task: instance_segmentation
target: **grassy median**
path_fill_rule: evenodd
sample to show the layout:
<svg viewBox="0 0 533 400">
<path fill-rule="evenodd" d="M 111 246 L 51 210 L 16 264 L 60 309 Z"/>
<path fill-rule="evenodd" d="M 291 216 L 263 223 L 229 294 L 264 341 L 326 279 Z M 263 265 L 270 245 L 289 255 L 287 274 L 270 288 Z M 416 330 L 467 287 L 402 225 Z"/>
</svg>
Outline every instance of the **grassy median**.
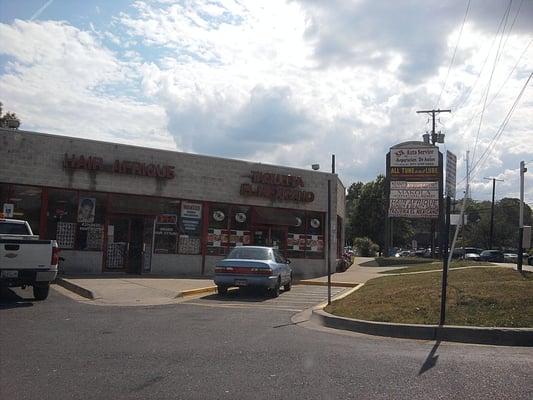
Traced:
<svg viewBox="0 0 533 400">
<path fill-rule="evenodd" d="M 447 309 L 446 323 L 452 325 L 515 327 L 533 327 L 533 273 L 525 272 L 521 274 L 509 268 L 480 268 L 473 269 L 451 270 L 448 276 Z M 336 315 L 358 319 L 400 323 L 437 324 L 439 320 L 440 302 L 441 272 L 423 274 L 403 275 L 376 278 L 369 281 L 359 290 L 327 307 L 326 311 Z"/>
<path fill-rule="evenodd" d="M 442 261 L 437 262 L 430 262 L 413 266 L 391 270 L 386 271 L 382 271 L 381 274 L 389 274 L 406 273 L 437 270 L 442 270 Z M 485 262 L 461 261 L 451 261 L 450 268 L 476 267 L 489 266 L 494 266 L 496 265 L 491 263 Z"/>
</svg>

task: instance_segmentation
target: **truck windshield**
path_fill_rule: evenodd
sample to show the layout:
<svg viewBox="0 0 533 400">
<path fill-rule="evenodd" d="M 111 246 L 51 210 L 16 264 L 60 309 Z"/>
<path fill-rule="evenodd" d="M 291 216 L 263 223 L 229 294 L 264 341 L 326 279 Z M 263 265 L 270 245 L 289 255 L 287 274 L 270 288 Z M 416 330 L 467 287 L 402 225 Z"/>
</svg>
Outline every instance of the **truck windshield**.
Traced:
<svg viewBox="0 0 533 400">
<path fill-rule="evenodd" d="M 0 234 L 24 235 L 28 235 L 29 233 L 27 229 L 25 224 L 19 224 L 6 222 L 4 223 L 0 223 Z"/>
<path fill-rule="evenodd" d="M 240 247 L 232 250 L 228 256 L 229 259 L 237 259 L 258 260 L 270 260 L 269 249 L 263 248 L 252 248 Z"/>
</svg>

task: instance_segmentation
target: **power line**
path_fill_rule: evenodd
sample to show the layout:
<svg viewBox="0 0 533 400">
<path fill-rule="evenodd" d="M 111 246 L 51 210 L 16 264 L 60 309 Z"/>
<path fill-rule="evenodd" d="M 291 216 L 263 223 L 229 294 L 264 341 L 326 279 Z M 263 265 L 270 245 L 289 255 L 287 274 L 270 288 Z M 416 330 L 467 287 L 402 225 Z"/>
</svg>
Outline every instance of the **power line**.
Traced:
<svg viewBox="0 0 533 400">
<path fill-rule="evenodd" d="M 533 41 L 533 37 L 527 44 L 511 70 L 497 91 L 490 100 L 487 104 L 487 108 L 489 108 L 499 95 L 502 90 L 505 86 L 518 66 L 523 57 L 526 53 L 527 50 Z M 475 118 L 476 118 L 481 114 L 477 113 L 471 116 L 469 120 L 462 128 L 463 130 L 469 127 Z"/>
<path fill-rule="evenodd" d="M 471 1 L 469 0 L 468 1 L 464 17 L 462 23 L 457 41 L 455 46 L 451 60 L 447 71 L 445 79 L 438 98 L 434 106 L 434 108 L 438 108 L 439 103 L 446 86 L 449 75 L 455 59 L 457 50 L 461 39 L 463 30 L 467 17 L 470 7 L 470 5 Z"/>
<path fill-rule="evenodd" d="M 472 174 L 475 171 L 486 161 L 487 157 L 493 149 L 496 142 L 503 133 L 505 129 L 525 90 L 528 84 L 533 76 L 533 71 L 527 79 L 521 90 L 500 126 L 491 140 L 488 147 L 486 148 L 484 152 L 478 160 L 474 165 L 471 170 Z M 463 178 L 458 184 L 458 185 L 462 183 L 467 178 Z M 471 175 L 472 177 L 475 175 Z"/>
<path fill-rule="evenodd" d="M 493 65 L 485 94 L 483 106 L 478 126 L 478 131 L 477 129 L 475 144 L 474 144 L 472 160 L 475 161 L 475 159 L 480 131 L 486 107 L 488 96 L 490 89 L 493 76 L 495 69 L 500 57 L 500 51 L 502 42 L 504 35 L 505 29 L 512 4 L 512 0 L 510 0 L 505 15 L 505 21 L 495 57 Z"/>
<path fill-rule="evenodd" d="M 462 107 L 466 103 L 476 86 L 489 58 L 497 38 L 500 32 L 506 14 L 504 14 L 500 20 L 498 26 L 496 33 L 492 41 L 486 56 L 474 82 L 472 86 L 467 90 L 466 95 L 462 99 L 458 99 L 458 102 L 454 104 L 451 108 L 454 109 L 458 109 Z"/>
</svg>

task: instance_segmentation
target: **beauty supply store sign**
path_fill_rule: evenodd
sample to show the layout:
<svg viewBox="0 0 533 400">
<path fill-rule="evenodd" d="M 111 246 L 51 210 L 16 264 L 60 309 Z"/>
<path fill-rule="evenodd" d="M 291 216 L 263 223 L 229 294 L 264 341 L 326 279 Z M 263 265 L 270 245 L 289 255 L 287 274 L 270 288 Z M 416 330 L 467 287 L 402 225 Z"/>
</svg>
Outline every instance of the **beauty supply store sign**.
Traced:
<svg viewBox="0 0 533 400">
<path fill-rule="evenodd" d="M 424 218 L 437 218 L 439 213 L 439 194 L 438 181 L 430 182 L 391 181 L 390 192 L 389 213 L 389 217 Z"/>
</svg>

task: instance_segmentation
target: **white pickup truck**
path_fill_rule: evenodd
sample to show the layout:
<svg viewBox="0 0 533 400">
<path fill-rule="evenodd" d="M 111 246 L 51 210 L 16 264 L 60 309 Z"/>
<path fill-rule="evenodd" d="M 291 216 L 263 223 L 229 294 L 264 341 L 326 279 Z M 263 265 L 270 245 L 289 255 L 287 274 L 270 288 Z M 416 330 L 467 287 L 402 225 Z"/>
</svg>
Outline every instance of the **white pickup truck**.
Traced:
<svg viewBox="0 0 533 400">
<path fill-rule="evenodd" d="M 35 300 L 42 300 L 47 299 L 51 283 L 57 276 L 59 256 L 59 249 L 56 240 L 39 240 L 39 236 L 34 236 L 30 226 L 26 221 L 10 219 L 0 219 L 0 286 L 15 287 L 21 287 L 32 286 Z"/>
</svg>

